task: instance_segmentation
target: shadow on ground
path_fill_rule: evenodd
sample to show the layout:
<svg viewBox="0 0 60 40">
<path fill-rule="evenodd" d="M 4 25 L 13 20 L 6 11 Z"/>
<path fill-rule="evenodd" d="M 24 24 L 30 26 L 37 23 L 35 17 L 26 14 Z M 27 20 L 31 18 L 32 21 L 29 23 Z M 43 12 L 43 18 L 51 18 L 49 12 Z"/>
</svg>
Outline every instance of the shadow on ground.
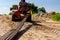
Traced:
<svg viewBox="0 0 60 40">
<path fill-rule="evenodd" d="M 35 26 L 39 25 L 37 26 L 42 26 L 42 25 L 35 23 L 31 23 L 33 24 L 28 25 L 28 27 L 21 31 L 17 33 L 13 39 L 11 40 L 18 40 L 22 35 L 28 31 L 31 27 L 37 25 Z"/>
</svg>

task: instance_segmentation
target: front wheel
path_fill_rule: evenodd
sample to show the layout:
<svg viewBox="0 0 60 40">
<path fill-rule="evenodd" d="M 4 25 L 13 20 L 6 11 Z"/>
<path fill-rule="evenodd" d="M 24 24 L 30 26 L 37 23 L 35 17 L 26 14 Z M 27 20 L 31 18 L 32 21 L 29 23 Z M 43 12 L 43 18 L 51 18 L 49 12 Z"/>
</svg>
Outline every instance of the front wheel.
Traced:
<svg viewBox="0 0 60 40">
<path fill-rule="evenodd" d="M 16 21 L 17 16 L 14 14 L 12 14 L 12 21 Z"/>
</svg>

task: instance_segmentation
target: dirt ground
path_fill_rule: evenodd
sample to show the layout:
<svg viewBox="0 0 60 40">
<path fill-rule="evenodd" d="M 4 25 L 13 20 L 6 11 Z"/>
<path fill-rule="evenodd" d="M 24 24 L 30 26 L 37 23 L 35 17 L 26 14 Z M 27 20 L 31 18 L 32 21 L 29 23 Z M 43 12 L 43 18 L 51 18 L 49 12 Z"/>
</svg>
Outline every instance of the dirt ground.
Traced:
<svg viewBox="0 0 60 40">
<path fill-rule="evenodd" d="M 33 16 L 32 17 L 32 21 L 33 19 L 36 23 L 37 22 L 38 25 L 33 25 L 30 27 L 27 26 L 32 23 L 26 22 L 20 31 L 19 35 L 18 40 L 60 40 L 60 22 L 55 22 L 50 19 L 51 18 L 40 17 L 39 15 L 39 17 L 35 15 Z M 5 16 L 0 16 L 0 36 L 2 36 L 10 30 L 17 26 L 19 23 L 20 22 L 15 22 L 11 21 L 11 17 Z M 27 28 L 28 28 L 28 29 L 27 30 Z"/>
</svg>

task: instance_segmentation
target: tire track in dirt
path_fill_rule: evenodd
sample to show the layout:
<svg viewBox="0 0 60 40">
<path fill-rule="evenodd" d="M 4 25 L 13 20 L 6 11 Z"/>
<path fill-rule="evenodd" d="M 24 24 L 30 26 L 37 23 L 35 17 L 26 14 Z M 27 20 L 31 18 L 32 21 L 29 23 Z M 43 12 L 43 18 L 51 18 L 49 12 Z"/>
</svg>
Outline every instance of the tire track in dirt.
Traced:
<svg viewBox="0 0 60 40">
<path fill-rule="evenodd" d="M 41 25 L 36 25 L 32 27 L 24 34 L 23 35 L 19 40 L 60 40 L 60 30 L 54 29 L 56 28 L 51 28 L 45 25 L 43 25 L 39 24 Z"/>
<path fill-rule="evenodd" d="M 46 35 L 50 35 L 52 38 L 60 39 L 60 30 L 59 30 L 52 28 L 48 27 L 44 25 L 43 25 L 39 27 L 36 27 L 36 30 L 42 30 L 40 31 L 46 33 Z M 52 35 L 53 36 L 51 36 L 51 35 Z"/>
</svg>

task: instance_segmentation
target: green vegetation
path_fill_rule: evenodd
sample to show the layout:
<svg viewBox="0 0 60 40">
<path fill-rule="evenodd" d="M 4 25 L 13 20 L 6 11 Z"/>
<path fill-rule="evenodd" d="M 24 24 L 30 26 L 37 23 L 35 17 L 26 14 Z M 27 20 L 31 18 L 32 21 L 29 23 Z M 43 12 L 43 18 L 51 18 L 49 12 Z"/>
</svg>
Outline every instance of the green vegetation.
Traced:
<svg viewBox="0 0 60 40">
<path fill-rule="evenodd" d="M 52 16 L 52 20 L 55 21 L 60 21 L 60 13 L 56 13 L 56 14 Z"/>
<path fill-rule="evenodd" d="M 38 7 L 34 5 L 36 4 L 32 3 L 31 5 L 31 9 L 33 13 L 33 14 L 38 12 Z"/>
<path fill-rule="evenodd" d="M 38 8 L 37 5 L 36 7 L 34 3 L 31 3 L 31 9 L 33 13 L 34 14 L 38 13 L 38 10 L 44 12 L 42 13 L 46 13 L 46 11 L 44 7 Z"/>
<path fill-rule="evenodd" d="M 38 10 L 44 12 L 42 13 L 46 13 L 46 11 L 44 7 L 38 8 L 37 5 L 36 7 L 34 3 L 31 3 L 31 9 L 33 14 L 39 13 L 38 12 Z"/>
<path fill-rule="evenodd" d="M 18 7 L 18 5 L 12 5 L 12 8 L 11 6 L 10 11 L 13 9 L 19 8 Z"/>
<path fill-rule="evenodd" d="M 44 12 L 42 13 L 46 13 L 46 11 L 44 7 L 40 7 L 42 8 L 38 8 L 38 10 Z"/>
</svg>

